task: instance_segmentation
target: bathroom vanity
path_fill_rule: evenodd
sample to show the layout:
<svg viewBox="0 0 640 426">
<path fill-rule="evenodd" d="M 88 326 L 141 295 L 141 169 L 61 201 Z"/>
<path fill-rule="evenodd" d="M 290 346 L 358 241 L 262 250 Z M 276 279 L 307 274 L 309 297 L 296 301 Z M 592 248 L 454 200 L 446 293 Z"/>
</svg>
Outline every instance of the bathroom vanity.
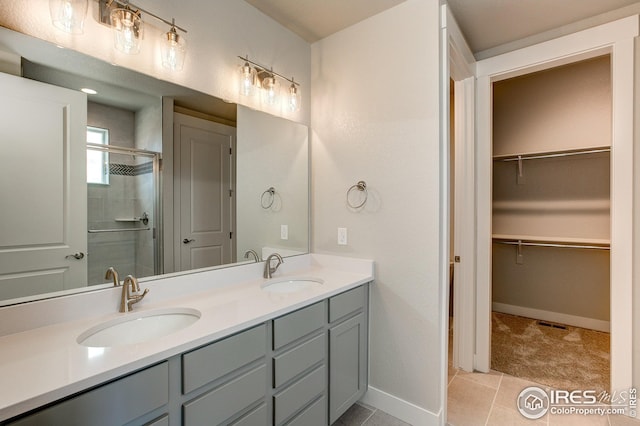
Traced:
<svg viewBox="0 0 640 426">
<path fill-rule="evenodd" d="M 171 297 L 176 283 L 170 278 L 149 282 L 150 293 L 138 309 L 166 309 L 171 306 L 187 306 L 200 312 L 200 319 L 188 327 L 156 339 L 104 348 L 82 346 L 77 340 L 87 326 L 127 314 L 109 314 L 103 317 L 83 318 L 0 337 L 0 345 L 17 356 L 30 347 L 35 353 L 53 342 L 37 340 L 45 334 L 63 346 L 51 350 L 52 359 L 67 354 L 67 363 L 61 371 L 48 373 L 39 356 L 34 357 L 31 369 L 26 369 L 29 359 L 12 362 L 9 354 L 0 356 L 0 372 L 4 380 L 0 397 L 0 423 L 14 425 L 121 425 L 327 425 L 332 423 L 366 392 L 367 382 L 369 285 L 373 278 L 373 262 L 318 255 L 305 255 L 288 259 L 273 280 L 244 278 L 258 271 L 262 264 L 250 264 L 228 270 L 210 271 L 172 278 L 182 282 L 183 295 Z M 270 291 L 267 284 L 306 281 L 312 277 L 318 285 L 292 290 Z M 30 399 L 28 385 L 20 388 L 21 400 L 11 399 L 11 381 L 21 377 L 14 369 L 18 363 L 23 368 L 22 381 L 33 384 Z M 163 300 L 152 304 L 154 292 Z"/>
</svg>

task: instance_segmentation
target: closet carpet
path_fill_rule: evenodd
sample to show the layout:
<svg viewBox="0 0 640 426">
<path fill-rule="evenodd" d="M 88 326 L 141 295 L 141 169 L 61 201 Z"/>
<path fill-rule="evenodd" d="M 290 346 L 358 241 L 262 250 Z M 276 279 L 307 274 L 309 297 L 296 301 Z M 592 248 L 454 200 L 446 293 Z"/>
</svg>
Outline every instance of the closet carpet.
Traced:
<svg viewBox="0 0 640 426">
<path fill-rule="evenodd" d="M 549 386 L 556 389 L 569 390 L 579 389 L 584 390 L 593 389 L 599 391 L 609 391 L 610 375 L 610 334 L 566 325 L 566 330 L 554 327 L 539 325 L 538 320 L 500 313 L 492 312 L 492 342 L 491 359 L 492 369 L 514 376 Z"/>
</svg>

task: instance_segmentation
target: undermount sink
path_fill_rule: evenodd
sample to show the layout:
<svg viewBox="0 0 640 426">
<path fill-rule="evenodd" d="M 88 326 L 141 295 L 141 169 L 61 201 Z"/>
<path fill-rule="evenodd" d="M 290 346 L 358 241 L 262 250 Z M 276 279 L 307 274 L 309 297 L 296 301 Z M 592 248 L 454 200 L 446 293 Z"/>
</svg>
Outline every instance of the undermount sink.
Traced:
<svg viewBox="0 0 640 426">
<path fill-rule="evenodd" d="M 77 337 L 77 343 L 89 347 L 107 347 L 118 346 L 142 342 L 167 335 L 189 326 L 199 320 L 201 315 L 200 311 L 189 308 L 168 308 L 136 313 L 131 313 L 115 319 L 102 323 L 87 330 Z"/>
<path fill-rule="evenodd" d="M 322 279 L 313 277 L 282 277 L 270 279 L 261 285 L 262 290 L 274 293 L 289 293 L 296 292 L 312 288 L 323 284 L 324 282 Z"/>
</svg>

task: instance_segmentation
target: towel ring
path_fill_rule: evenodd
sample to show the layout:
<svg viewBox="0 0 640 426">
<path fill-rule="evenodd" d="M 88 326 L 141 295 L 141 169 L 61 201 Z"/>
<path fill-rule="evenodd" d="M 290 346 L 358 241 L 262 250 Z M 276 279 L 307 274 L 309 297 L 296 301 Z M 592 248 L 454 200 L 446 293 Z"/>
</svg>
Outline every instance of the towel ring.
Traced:
<svg viewBox="0 0 640 426">
<path fill-rule="evenodd" d="M 263 209 L 267 209 L 271 208 L 274 202 L 275 198 L 275 191 L 274 187 L 271 187 L 262 193 L 261 198 L 261 205 Z M 265 195 L 267 195 L 266 202 L 265 199 Z"/>
<path fill-rule="evenodd" d="M 362 207 L 366 204 L 368 196 L 368 190 L 367 192 L 366 182 L 362 181 L 358 181 L 358 182 L 350 187 L 347 191 L 347 203 L 350 207 L 354 209 L 358 209 Z M 350 193 L 355 190 L 360 191 L 364 193 L 364 198 L 361 203 L 356 205 L 352 204 L 349 198 Z"/>
</svg>

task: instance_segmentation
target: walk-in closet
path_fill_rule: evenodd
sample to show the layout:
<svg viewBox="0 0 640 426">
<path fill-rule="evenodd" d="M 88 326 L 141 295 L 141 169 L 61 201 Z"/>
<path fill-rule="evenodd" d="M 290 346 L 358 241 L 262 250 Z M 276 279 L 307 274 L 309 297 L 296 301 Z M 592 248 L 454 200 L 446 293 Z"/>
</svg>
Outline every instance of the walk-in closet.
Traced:
<svg viewBox="0 0 640 426">
<path fill-rule="evenodd" d="M 612 99 L 610 56 L 606 55 L 493 83 L 493 158 L 492 277 L 492 368 L 507 373 L 543 384 L 564 389 L 609 389 L 610 379 L 610 166 Z"/>
</svg>

